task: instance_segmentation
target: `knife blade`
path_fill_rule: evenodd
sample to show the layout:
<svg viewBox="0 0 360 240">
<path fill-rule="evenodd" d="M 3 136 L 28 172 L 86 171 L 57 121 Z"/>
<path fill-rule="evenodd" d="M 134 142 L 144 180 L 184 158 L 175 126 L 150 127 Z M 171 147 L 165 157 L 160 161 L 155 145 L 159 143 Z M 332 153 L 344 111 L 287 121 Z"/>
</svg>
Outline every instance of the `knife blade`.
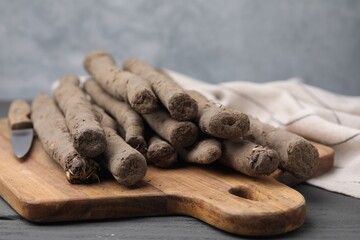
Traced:
<svg viewBox="0 0 360 240">
<path fill-rule="evenodd" d="M 17 99 L 12 102 L 9 109 L 8 116 L 10 126 L 12 134 L 11 138 L 12 142 L 13 151 L 17 158 L 23 158 L 27 154 L 31 147 L 34 134 L 32 120 L 31 122 L 30 115 L 31 111 L 30 106 L 26 101 L 21 99 Z"/>
</svg>

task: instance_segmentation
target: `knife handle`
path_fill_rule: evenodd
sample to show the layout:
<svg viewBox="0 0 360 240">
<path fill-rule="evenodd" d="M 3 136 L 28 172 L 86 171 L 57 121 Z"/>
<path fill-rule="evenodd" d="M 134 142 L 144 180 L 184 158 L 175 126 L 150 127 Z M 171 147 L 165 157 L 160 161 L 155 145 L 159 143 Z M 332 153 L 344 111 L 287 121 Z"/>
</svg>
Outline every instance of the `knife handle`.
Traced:
<svg viewBox="0 0 360 240">
<path fill-rule="evenodd" d="M 33 126 L 31 121 L 30 116 L 31 111 L 30 106 L 26 101 L 19 99 L 13 101 L 10 106 L 8 114 L 8 117 L 11 129 L 19 129 L 30 128 Z"/>
</svg>

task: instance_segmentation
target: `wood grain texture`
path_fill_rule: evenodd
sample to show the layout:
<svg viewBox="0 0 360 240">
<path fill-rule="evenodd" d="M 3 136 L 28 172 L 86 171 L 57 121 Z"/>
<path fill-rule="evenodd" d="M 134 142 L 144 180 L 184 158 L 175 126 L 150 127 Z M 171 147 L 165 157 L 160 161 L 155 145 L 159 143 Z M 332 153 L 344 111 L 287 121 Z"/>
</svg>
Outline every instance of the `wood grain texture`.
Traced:
<svg viewBox="0 0 360 240">
<path fill-rule="evenodd" d="M 35 141 L 32 151 L 26 160 L 22 162 L 14 158 L 10 150 L 9 131 L 4 118 L 0 122 L 0 193 L 3 198 L 21 215 L 29 220 L 39 222 L 65 221 L 159 215 L 180 214 L 192 216 L 228 232 L 245 235 L 269 235 L 287 232 L 295 229 L 303 224 L 305 217 L 305 201 L 301 194 L 269 177 L 255 178 L 250 178 L 235 172 L 227 168 L 201 167 L 190 166 L 171 170 L 166 170 L 150 167 L 145 179 L 135 188 L 130 189 L 119 185 L 111 177 L 98 184 L 86 185 L 72 185 L 67 182 L 61 168 L 47 156 L 43 150 L 39 141 Z"/>
</svg>

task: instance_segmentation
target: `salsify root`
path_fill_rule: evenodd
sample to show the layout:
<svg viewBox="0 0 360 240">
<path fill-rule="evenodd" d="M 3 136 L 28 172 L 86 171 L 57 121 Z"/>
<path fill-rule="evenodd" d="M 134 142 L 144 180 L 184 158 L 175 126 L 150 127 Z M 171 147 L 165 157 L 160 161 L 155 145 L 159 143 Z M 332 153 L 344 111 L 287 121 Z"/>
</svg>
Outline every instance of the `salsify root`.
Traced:
<svg viewBox="0 0 360 240">
<path fill-rule="evenodd" d="M 296 177 L 303 178 L 307 178 L 312 176 L 318 164 L 319 154 L 317 149 L 312 144 L 301 137 L 284 129 L 276 128 L 270 125 L 264 123 L 255 118 L 250 116 L 250 129 L 247 134 L 246 138 L 259 144 L 268 147 L 277 151 L 281 159 L 279 167 L 280 168 L 289 172 Z"/>
<path fill-rule="evenodd" d="M 242 137 L 249 129 L 250 124 L 249 119 L 247 115 L 241 112 L 234 110 L 225 108 L 209 100 L 204 96 L 200 93 L 196 91 L 187 91 L 191 97 L 197 101 L 199 108 L 197 120 L 198 125 L 203 132 L 210 135 L 221 138 L 226 139 L 233 139 Z"/>
<path fill-rule="evenodd" d="M 232 168 L 249 176 L 255 176 L 268 175 L 275 171 L 278 167 L 279 163 L 279 157 L 276 151 L 256 144 L 246 140 L 240 140 L 236 141 L 228 140 L 224 140 L 223 143 L 223 153 L 219 161 L 221 163 Z"/>
<path fill-rule="evenodd" d="M 99 106 L 95 104 L 93 104 L 93 108 L 97 113 L 101 115 L 100 122 L 101 126 L 104 127 L 108 127 L 116 130 L 118 127 L 118 125 L 116 121 L 110 116 L 106 113 L 104 109 Z"/>
<path fill-rule="evenodd" d="M 221 143 L 217 140 L 213 138 L 206 138 L 199 140 L 197 143 L 192 146 L 188 148 L 178 149 L 178 152 L 182 159 L 183 160 L 187 162 L 195 163 L 200 164 L 209 164 L 219 159 L 222 153 L 222 148 Z"/>
<path fill-rule="evenodd" d="M 136 75 L 118 68 L 116 66 L 115 60 L 108 53 L 101 51 L 93 51 L 86 56 L 84 62 L 84 66 L 88 73 L 93 76 L 95 80 L 99 83 L 102 88 L 106 90 L 109 94 L 118 99 L 129 103 L 134 110 L 143 114 L 149 113 L 156 109 L 158 104 L 157 98 L 153 91 L 149 82 Z"/>
<path fill-rule="evenodd" d="M 145 157 L 139 152 L 125 142 L 117 133 L 114 129 L 104 126 L 104 130 L 106 134 L 108 145 L 105 151 L 99 158 L 101 162 L 111 173 L 116 180 L 118 182 L 123 185 L 128 186 L 134 185 L 140 181 L 146 175 L 147 169 L 147 165 Z"/>
<path fill-rule="evenodd" d="M 142 61 L 137 59 L 129 59 L 123 63 L 123 68 L 133 73 L 150 82 L 153 89 L 155 93 L 165 107 L 169 112 L 172 117 L 177 120 L 190 120 L 195 118 L 197 114 L 198 108 L 196 101 L 189 96 L 174 80 L 158 72 L 158 71 Z"/>
<path fill-rule="evenodd" d="M 45 150 L 52 159 L 59 163 L 62 168 L 64 169 L 67 180 L 71 183 L 81 183 L 89 181 L 99 180 L 98 176 L 99 166 L 96 162 L 91 159 L 81 157 L 74 147 L 72 142 L 72 138 L 68 130 L 64 116 L 62 114 L 51 97 L 45 94 L 41 94 L 33 98 L 31 111 L 32 109 L 31 119 L 32 119 L 35 131 Z"/>
<path fill-rule="evenodd" d="M 102 164 L 112 175 L 120 184 L 127 186 L 131 186 L 137 183 L 145 176 L 147 169 L 146 161 L 143 155 L 139 152 L 134 149 L 124 141 L 122 137 L 118 135 L 117 130 L 117 124 L 103 109 L 96 105 L 94 105 L 94 109 L 98 112 L 102 114 L 102 118 L 101 125 L 105 131 L 107 143 L 107 147 L 103 154 L 96 158 L 100 164 Z"/>
<path fill-rule="evenodd" d="M 109 95 L 93 80 L 87 80 L 84 84 L 84 89 L 90 96 L 95 103 L 106 110 L 109 114 L 115 118 L 117 122 L 121 127 L 124 137 L 125 141 L 134 148 L 144 154 L 146 153 L 146 149 L 147 145 L 144 139 L 144 128 L 143 121 L 140 115 L 132 109 L 129 105 L 114 98 Z"/>
<path fill-rule="evenodd" d="M 59 82 L 59 86 L 54 91 L 54 98 L 60 109 L 64 114 L 67 126 L 72 137 L 73 143 L 75 148 L 80 155 L 86 157 L 95 157 L 102 153 L 106 147 L 106 140 L 104 130 L 101 128 L 98 117 L 93 111 L 91 103 L 87 100 L 84 92 L 79 88 L 79 79 L 73 75 L 65 75 Z"/>
<path fill-rule="evenodd" d="M 142 115 L 148 124 L 156 133 L 175 147 L 185 147 L 189 146 L 195 142 L 197 138 L 198 134 L 198 130 L 197 126 L 193 123 L 188 121 L 179 121 L 172 118 L 166 111 L 162 110 L 158 110 L 152 113 Z"/>
<path fill-rule="evenodd" d="M 169 143 L 154 133 L 153 136 L 149 139 L 148 143 L 148 147 L 146 157 L 147 155 L 147 160 L 155 165 L 155 166 L 163 168 L 168 168 L 175 165 L 177 162 L 177 153 L 173 146 Z"/>
</svg>

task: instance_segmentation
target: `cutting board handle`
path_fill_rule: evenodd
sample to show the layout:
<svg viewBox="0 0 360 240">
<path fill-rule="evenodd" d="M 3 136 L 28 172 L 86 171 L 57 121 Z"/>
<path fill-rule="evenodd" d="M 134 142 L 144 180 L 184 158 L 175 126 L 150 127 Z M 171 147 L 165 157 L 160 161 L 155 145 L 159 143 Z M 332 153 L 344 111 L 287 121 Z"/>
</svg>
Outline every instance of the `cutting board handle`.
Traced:
<svg viewBox="0 0 360 240">
<path fill-rule="evenodd" d="M 229 168 L 225 171 L 192 167 L 191 169 L 180 169 L 170 172 L 159 169 L 154 169 L 148 176 L 154 186 L 162 190 L 167 196 L 167 208 L 168 214 L 181 214 L 195 217 L 211 225 L 226 231 L 233 233 L 251 236 L 270 235 L 287 232 L 296 229 L 304 223 L 306 214 L 305 199 L 301 194 L 269 177 L 252 178 L 233 172 L 229 172 Z M 163 181 L 166 176 L 168 181 Z"/>
</svg>

